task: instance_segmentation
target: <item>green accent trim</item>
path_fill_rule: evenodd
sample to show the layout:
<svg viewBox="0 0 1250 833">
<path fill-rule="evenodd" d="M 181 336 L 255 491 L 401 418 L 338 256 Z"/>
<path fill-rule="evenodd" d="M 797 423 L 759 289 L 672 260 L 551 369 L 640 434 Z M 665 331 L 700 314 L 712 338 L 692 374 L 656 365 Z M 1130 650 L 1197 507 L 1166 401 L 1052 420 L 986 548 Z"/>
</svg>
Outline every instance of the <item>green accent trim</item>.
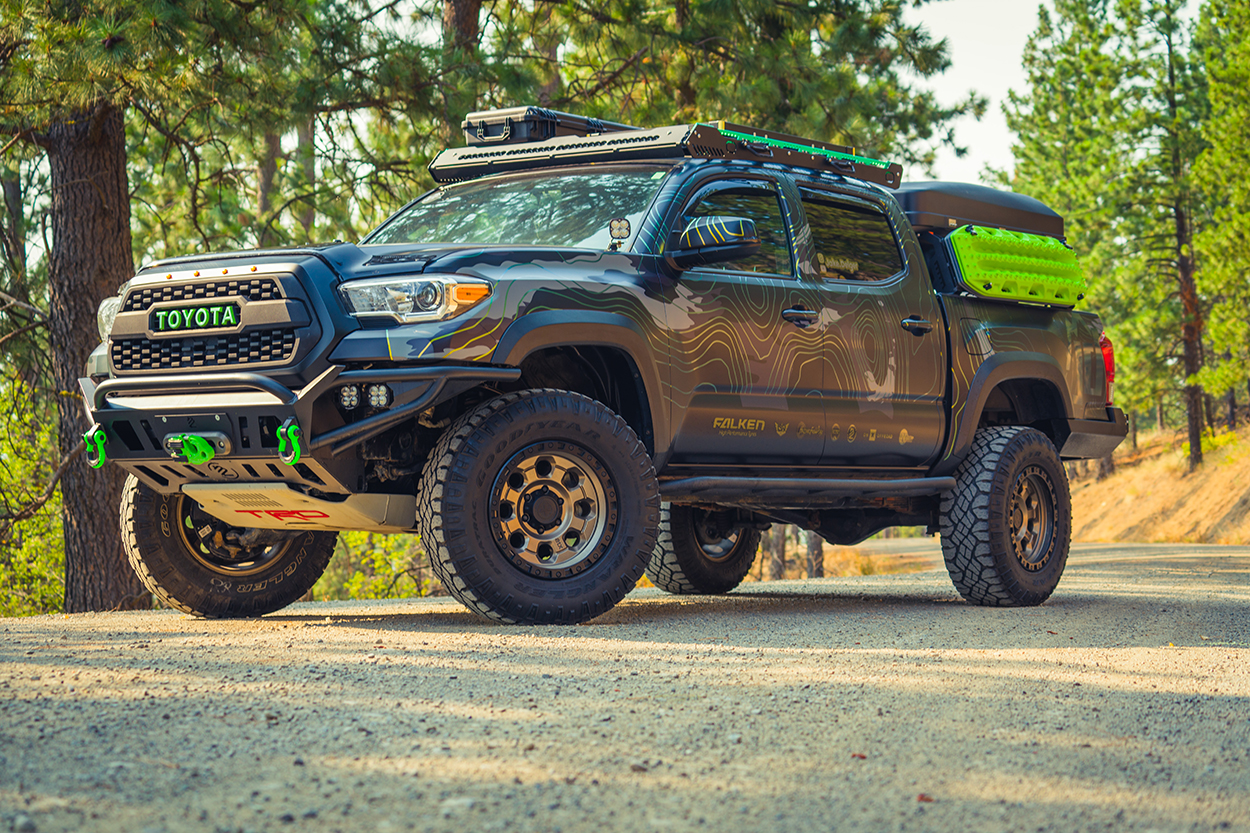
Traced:
<svg viewBox="0 0 1250 833">
<path fill-rule="evenodd" d="M 188 462 L 194 465 L 200 465 L 211 461 L 216 455 L 216 450 L 211 442 L 200 436 L 193 434 L 181 434 L 172 439 L 181 443 L 181 452 Z"/>
<path fill-rule="evenodd" d="M 299 463 L 303 453 L 301 441 L 302 435 L 302 430 L 292 416 L 278 430 L 279 445 L 278 450 L 281 462 L 289 466 L 293 466 Z"/>
<path fill-rule="evenodd" d="M 107 437 L 103 426 L 96 423 L 82 436 L 87 447 L 86 452 L 87 461 L 90 467 L 97 469 L 102 468 L 106 462 L 106 453 L 105 448 Z"/>
<path fill-rule="evenodd" d="M 723 136 L 742 142 L 759 142 L 767 145 L 805 152 L 864 164 L 882 169 L 888 169 L 892 163 L 871 158 L 831 150 L 812 145 L 808 145 L 728 130 L 721 128 L 717 128 Z"/>
<path fill-rule="evenodd" d="M 1088 285 L 1075 253 L 1060 240 L 1050 237 L 976 226 L 963 226 L 948 235 L 964 287 L 981 297 L 1071 306 L 1081 299 Z"/>
</svg>

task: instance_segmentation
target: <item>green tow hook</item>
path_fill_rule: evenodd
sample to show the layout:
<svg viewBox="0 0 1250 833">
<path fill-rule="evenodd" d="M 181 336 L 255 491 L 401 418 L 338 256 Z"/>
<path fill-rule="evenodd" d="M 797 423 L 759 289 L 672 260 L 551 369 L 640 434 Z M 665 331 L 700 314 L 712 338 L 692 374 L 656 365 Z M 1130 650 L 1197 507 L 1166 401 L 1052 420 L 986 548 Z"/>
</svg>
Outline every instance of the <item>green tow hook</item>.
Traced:
<svg viewBox="0 0 1250 833">
<path fill-rule="evenodd" d="M 216 451 L 212 444 L 206 438 L 193 434 L 182 434 L 168 439 L 180 453 L 191 464 L 198 465 L 210 462 L 216 455 Z M 180 443 L 180 449 L 176 444 Z"/>
<path fill-rule="evenodd" d="M 302 430 L 293 417 L 289 417 L 277 431 L 279 442 L 278 451 L 281 462 L 289 466 L 294 466 L 299 462 L 303 452 L 302 443 Z"/>
<path fill-rule="evenodd" d="M 98 469 L 104 466 L 106 462 L 106 453 L 105 448 L 107 437 L 103 425 L 96 423 L 82 436 L 86 446 L 86 458 L 90 467 Z"/>
</svg>

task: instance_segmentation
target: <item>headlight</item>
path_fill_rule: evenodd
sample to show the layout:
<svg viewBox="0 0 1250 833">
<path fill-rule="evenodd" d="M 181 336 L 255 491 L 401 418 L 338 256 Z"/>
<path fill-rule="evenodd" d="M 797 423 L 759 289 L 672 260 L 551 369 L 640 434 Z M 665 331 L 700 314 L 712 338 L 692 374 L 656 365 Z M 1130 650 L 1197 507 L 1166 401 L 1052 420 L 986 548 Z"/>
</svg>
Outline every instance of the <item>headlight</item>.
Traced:
<svg viewBox="0 0 1250 833">
<path fill-rule="evenodd" d="M 339 289 L 348 312 L 358 317 L 371 316 L 386 316 L 402 322 L 443 320 L 461 313 L 490 296 L 492 286 L 485 281 L 453 275 L 432 275 L 416 277 L 401 277 L 348 281 L 342 284 Z"/>
<path fill-rule="evenodd" d="M 116 317 L 122 307 L 122 298 L 120 294 L 102 299 L 97 312 L 97 320 L 100 337 L 102 341 L 106 340 L 113 326 Z"/>
</svg>

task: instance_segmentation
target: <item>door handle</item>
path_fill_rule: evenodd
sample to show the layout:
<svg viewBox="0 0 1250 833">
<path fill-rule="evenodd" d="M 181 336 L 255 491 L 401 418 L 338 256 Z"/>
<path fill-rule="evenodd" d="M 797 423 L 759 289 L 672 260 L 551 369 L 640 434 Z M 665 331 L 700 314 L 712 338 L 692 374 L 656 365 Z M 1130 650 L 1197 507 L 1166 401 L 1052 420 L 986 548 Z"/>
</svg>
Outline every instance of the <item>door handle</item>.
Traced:
<svg viewBox="0 0 1250 833">
<path fill-rule="evenodd" d="M 817 321 L 817 313 L 813 311 L 799 307 L 784 310 L 781 315 L 784 320 L 794 324 L 800 328 L 806 328 Z"/>
<path fill-rule="evenodd" d="M 933 326 L 929 321 L 913 317 L 909 317 L 901 321 L 902 328 L 910 332 L 917 337 L 921 336 L 933 330 Z"/>
</svg>

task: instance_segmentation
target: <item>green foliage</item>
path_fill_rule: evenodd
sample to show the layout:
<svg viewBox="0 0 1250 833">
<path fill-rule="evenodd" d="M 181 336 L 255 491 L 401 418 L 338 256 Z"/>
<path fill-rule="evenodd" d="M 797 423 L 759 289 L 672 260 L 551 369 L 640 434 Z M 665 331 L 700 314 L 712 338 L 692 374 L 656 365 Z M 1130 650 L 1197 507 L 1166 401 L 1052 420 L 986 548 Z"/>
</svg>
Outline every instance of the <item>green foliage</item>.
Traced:
<svg viewBox="0 0 1250 833">
<path fill-rule="evenodd" d="M 54 493 L 31 518 L 13 524 L 8 520 L 0 520 L 0 616 L 32 615 L 60 611 L 63 601 L 63 547 L 59 493 Z M 0 493 L 0 518 L 10 518 L 39 499 L 59 463 L 54 416 L 50 408 L 40 408 L 21 382 L 12 379 L 0 385 L 4 424 L 0 434 L 0 467 L 6 474 Z"/>
<path fill-rule="evenodd" d="M 1237 0 L 1211 0 L 1203 8 L 1198 36 L 1208 72 L 1211 112 L 1201 129 L 1209 147 L 1198 160 L 1196 174 L 1213 200 L 1213 219 L 1197 237 L 1204 255 L 1202 270 L 1205 287 L 1213 302 L 1207 333 L 1210 354 L 1216 361 L 1203 368 L 1199 378 L 1206 389 L 1218 396 L 1233 388 L 1244 388 L 1250 376 L 1250 229 L 1250 179 L 1243 174 L 1250 169 L 1250 7 Z"/>
<path fill-rule="evenodd" d="M 945 42 L 934 42 L 925 30 L 904 23 L 903 4 L 894 0 L 816 0 L 801 4 L 782 4 L 767 0 L 680 0 L 676 4 L 647 0 L 613 0 L 593 3 L 566 0 L 549 13 L 569 30 L 568 46 L 562 53 L 562 75 L 550 101 L 556 105 L 583 97 L 595 115 L 647 126 L 701 120 L 721 119 L 866 149 L 868 155 L 900 158 L 924 166 L 932 165 L 935 144 L 955 144 L 947 126 L 958 115 L 983 113 L 985 101 L 972 95 L 951 108 L 939 105 L 934 95 L 914 82 L 937 75 L 949 65 Z"/>
<path fill-rule="evenodd" d="M 348 532 L 340 534 L 334 557 L 325 573 L 312 590 L 313 600 L 378 599 L 406 598 L 446 594 L 430 569 L 417 535 L 379 535 L 361 532 Z"/>
<path fill-rule="evenodd" d="M 1103 316 L 1117 351 L 1117 402 L 1130 410 L 1145 410 L 1187 385 L 1195 368 L 1186 364 L 1185 340 L 1201 329 L 1202 303 L 1190 279 L 1196 260 L 1192 235 L 1205 215 L 1205 198 L 1194 179 L 1188 163 L 1204 151 L 1200 129 L 1207 112 L 1204 79 L 1180 15 L 1181 0 L 1056 0 L 1053 14 L 1044 8 L 1023 57 L 1030 88 L 1011 95 L 1006 111 L 1009 125 L 1017 137 L 1013 175 L 998 174 L 999 182 L 1044 201 L 1065 217 L 1067 235 L 1090 276 L 1088 304 Z"/>
</svg>

